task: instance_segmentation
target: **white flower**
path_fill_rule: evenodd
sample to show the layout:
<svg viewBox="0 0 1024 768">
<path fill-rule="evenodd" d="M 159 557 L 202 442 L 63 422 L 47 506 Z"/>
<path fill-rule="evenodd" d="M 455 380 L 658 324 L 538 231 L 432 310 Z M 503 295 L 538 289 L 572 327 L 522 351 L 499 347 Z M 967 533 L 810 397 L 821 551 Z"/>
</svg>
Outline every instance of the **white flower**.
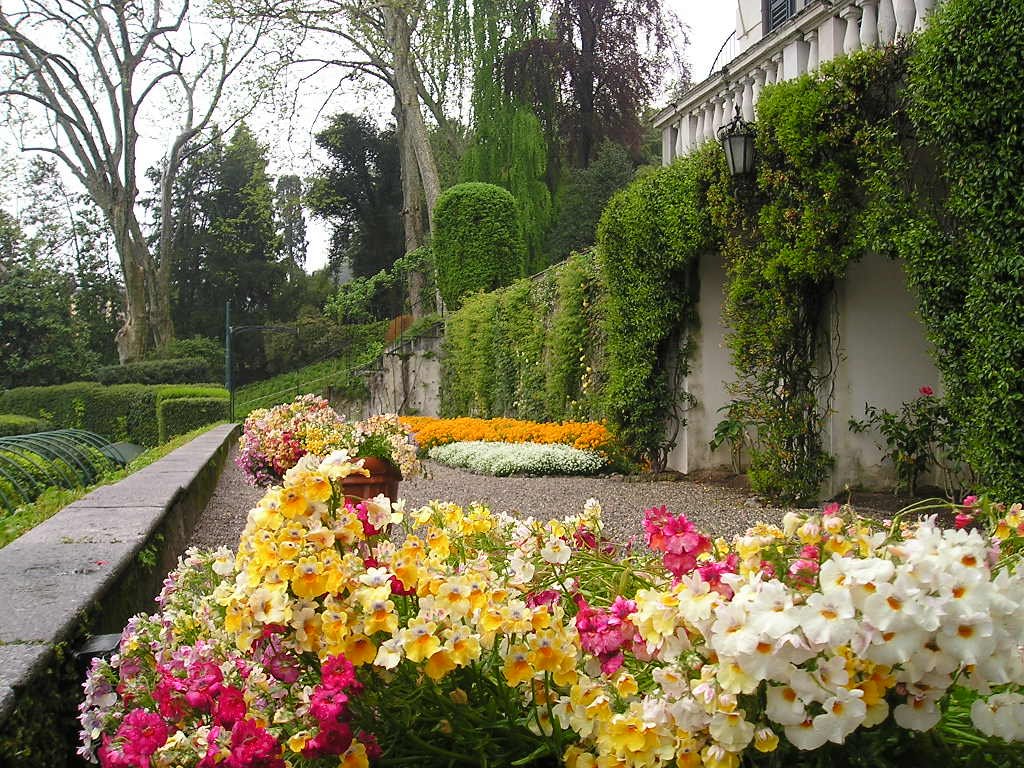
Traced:
<svg viewBox="0 0 1024 768">
<path fill-rule="evenodd" d="M 834 589 L 826 593 L 813 593 L 808 597 L 806 605 L 794 611 L 799 615 L 801 627 L 805 636 L 813 643 L 822 646 L 846 644 L 852 636 L 856 628 L 852 598 L 848 590 L 842 589 Z"/>
<path fill-rule="evenodd" d="M 895 722 L 902 728 L 919 731 L 927 731 L 937 725 L 941 718 L 941 714 L 933 697 L 910 697 L 906 702 L 895 707 L 893 713 Z"/>
<path fill-rule="evenodd" d="M 867 709 L 861 698 L 864 691 L 839 688 L 834 695 L 821 702 L 824 712 L 813 718 L 814 728 L 822 733 L 828 740 L 841 745 L 847 736 L 857 729 L 864 720 Z"/>
<path fill-rule="evenodd" d="M 804 702 L 800 698 L 794 688 L 788 685 L 782 686 L 768 686 L 766 693 L 766 714 L 773 721 L 783 726 L 799 725 L 808 719 Z"/>
<path fill-rule="evenodd" d="M 740 752 L 750 743 L 754 736 L 755 726 L 745 719 L 743 709 L 731 712 L 716 712 L 712 717 L 709 726 L 710 735 L 723 747 L 730 752 Z"/>
<path fill-rule="evenodd" d="M 402 658 L 403 654 L 403 646 L 401 638 L 394 637 L 383 642 L 380 646 L 374 661 L 374 665 L 385 669 L 392 669 L 398 665 Z"/>
<path fill-rule="evenodd" d="M 383 567 L 371 567 L 358 577 L 359 582 L 368 587 L 382 587 L 387 585 L 392 575 L 388 569 Z"/>
<path fill-rule="evenodd" d="M 828 741 L 827 736 L 816 728 L 812 719 L 806 718 L 802 722 L 792 725 L 785 725 L 784 730 L 787 739 L 800 750 L 808 751 L 820 748 Z"/>
<path fill-rule="evenodd" d="M 401 522 L 403 517 L 401 511 L 394 513 L 390 499 L 383 494 L 379 494 L 371 499 L 367 499 L 362 502 L 367 512 L 367 519 L 370 525 L 379 530 L 385 528 L 390 524 L 397 524 Z"/>
<path fill-rule="evenodd" d="M 571 549 L 562 539 L 553 537 L 547 540 L 541 552 L 542 559 L 551 564 L 566 564 L 569 560 L 571 556 Z"/>
<path fill-rule="evenodd" d="M 1018 693 L 1007 692 L 994 695 L 987 700 L 979 699 L 974 702 L 971 708 L 971 719 L 980 732 L 988 736 L 993 736 L 1009 741 L 1024 741 L 1024 696 Z"/>
<path fill-rule="evenodd" d="M 535 566 L 530 560 L 526 559 L 520 551 L 516 549 L 513 553 L 509 561 L 509 566 L 511 573 L 513 583 L 520 584 L 527 584 L 532 580 L 535 572 Z"/>
</svg>

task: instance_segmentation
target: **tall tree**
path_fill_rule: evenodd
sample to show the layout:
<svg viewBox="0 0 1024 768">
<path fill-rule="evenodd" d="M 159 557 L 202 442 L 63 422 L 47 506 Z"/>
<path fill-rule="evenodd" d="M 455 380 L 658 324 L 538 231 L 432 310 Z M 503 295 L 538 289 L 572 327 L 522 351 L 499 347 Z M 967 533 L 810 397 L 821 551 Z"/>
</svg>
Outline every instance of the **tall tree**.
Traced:
<svg viewBox="0 0 1024 768">
<path fill-rule="evenodd" d="M 182 162 L 197 148 L 197 140 L 227 96 L 226 85 L 252 55 L 268 27 L 265 19 L 246 24 L 215 20 L 219 12 L 211 5 L 201 39 L 192 23 L 190 1 L 139 0 L 135 2 L 95 0 L 15 0 L 0 7 L 0 58 L 4 59 L 0 95 L 6 102 L 23 150 L 46 153 L 62 161 L 103 212 L 112 233 L 125 282 L 125 320 L 118 334 L 119 357 L 123 362 L 140 358 L 151 341 L 161 344 L 174 336 L 169 299 L 172 185 Z M 155 250 L 147 241 L 138 210 L 140 173 L 138 162 L 145 127 L 157 125 L 168 139 L 160 184 L 161 230 Z"/>
<path fill-rule="evenodd" d="M 348 261 L 355 277 L 369 276 L 389 267 L 405 250 L 402 216 L 403 192 L 399 145 L 394 130 L 379 131 L 367 118 L 345 113 L 332 117 L 327 128 L 316 135 L 316 143 L 328 153 L 329 163 L 317 171 L 310 183 L 309 201 L 312 211 L 332 224 L 330 260 L 335 265 Z"/>
<path fill-rule="evenodd" d="M 306 234 L 306 223 L 303 210 L 303 187 L 301 177 L 291 174 L 285 174 L 278 177 L 275 194 L 275 217 L 282 244 L 282 255 L 286 262 L 300 269 L 305 265 L 308 245 Z"/>
</svg>

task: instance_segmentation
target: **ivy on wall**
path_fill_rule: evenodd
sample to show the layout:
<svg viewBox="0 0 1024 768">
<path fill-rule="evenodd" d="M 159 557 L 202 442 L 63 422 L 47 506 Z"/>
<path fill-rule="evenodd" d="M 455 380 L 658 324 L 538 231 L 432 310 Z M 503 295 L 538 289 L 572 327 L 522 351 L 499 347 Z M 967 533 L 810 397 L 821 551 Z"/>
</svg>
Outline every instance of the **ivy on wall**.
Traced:
<svg viewBox="0 0 1024 768">
<path fill-rule="evenodd" d="M 814 502 L 832 462 L 822 443 L 822 429 L 830 406 L 833 356 L 828 326 L 831 289 L 853 260 L 860 258 L 870 242 L 863 234 L 866 220 L 879 218 L 887 197 L 867 183 L 873 167 L 871 162 L 894 137 L 893 131 L 878 128 L 892 121 L 906 53 L 891 49 L 867 51 L 825 64 L 818 72 L 765 89 L 757 108 L 759 166 L 755 188 L 737 188 L 735 196 L 716 201 L 715 218 L 725 233 L 724 255 L 729 278 L 724 312 L 730 328 L 727 340 L 737 378 L 733 390 L 736 413 L 755 430 L 749 475 L 752 487 L 761 493 L 790 502 Z"/>
<path fill-rule="evenodd" d="M 1000 498 L 1010 500 L 1024 497 L 1024 192 L 1024 102 L 1019 98 L 1024 86 L 1024 4 L 1002 0 L 949 0 L 941 5 L 918 40 L 909 66 L 908 111 L 919 132 L 919 142 L 934 160 L 945 186 L 938 216 L 926 215 L 936 210 L 933 199 L 913 200 L 919 216 L 903 218 L 896 243 L 905 259 L 908 275 L 920 298 L 920 312 L 936 347 L 951 418 L 958 426 L 961 457 L 971 464 L 985 486 Z"/>
<path fill-rule="evenodd" d="M 619 437 L 638 452 L 647 456 L 656 469 L 662 467 L 673 440 L 665 430 L 671 417 L 681 418 L 677 406 L 687 355 L 684 330 L 693 313 L 697 292 L 695 273 L 698 255 L 718 250 L 717 235 L 710 215 L 709 192 L 724 183 L 725 165 L 721 150 L 708 144 L 703 149 L 640 178 L 612 198 L 599 221 L 597 245 L 608 294 L 605 318 L 608 364 L 608 382 L 605 397 L 607 413 Z"/>
</svg>

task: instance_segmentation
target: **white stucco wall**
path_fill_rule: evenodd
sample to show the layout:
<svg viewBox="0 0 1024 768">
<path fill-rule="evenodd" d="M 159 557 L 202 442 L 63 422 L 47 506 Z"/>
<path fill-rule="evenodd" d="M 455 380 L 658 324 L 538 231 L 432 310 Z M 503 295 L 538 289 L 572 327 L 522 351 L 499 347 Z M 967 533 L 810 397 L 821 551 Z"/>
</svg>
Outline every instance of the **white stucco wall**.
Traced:
<svg viewBox="0 0 1024 768">
<path fill-rule="evenodd" d="M 686 412 L 687 425 L 677 437 L 677 445 L 669 457 L 669 469 L 687 473 L 698 471 L 727 469 L 732 465 L 728 446 L 712 451 L 709 444 L 714 434 L 715 428 L 724 415 L 718 411 L 731 400 L 725 385 L 733 379 L 728 350 L 724 341 L 726 330 L 722 317 L 725 280 L 724 264 L 719 254 L 709 254 L 701 257 L 698 269 L 699 289 L 698 315 L 699 325 L 690 338 L 694 346 L 690 363 L 690 373 L 684 386 L 697 403 Z"/>
<path fill-rule="evenodd" d="M 908 288 L 901 264 L 870 253 L 861 261 L 850 266 L 847 276 L 836 288 L 833 329 L 838 330 L 838 347 L 841 351 L 835 374 L 834 411 L 824 436 L 826 448 L 835 456 L 836 462 L 827 490 L 831 494 L 841 491 L 845 484 L 870 488 L 884 488 L 893 485 L 895 477 L 891 463 L 881 464 L 882 452 L 876 445 L 882 441 L 878 433 L 856 434 L 848 429 L 849 418 L 864 419 L 865 403 L 895 411 L 904 402 L 918 397 L 920 387 L 928 385 L 940 396 L 941 384 L 926 338 L 924 328 L 916 314 L 916 299 Z"/>
<path fill-rule="evenodd" d="M 762 38 L 762 0 L 740 0 L 737 4 L 736 34 L 739 52 L 742 52 Z"/>
</svg>

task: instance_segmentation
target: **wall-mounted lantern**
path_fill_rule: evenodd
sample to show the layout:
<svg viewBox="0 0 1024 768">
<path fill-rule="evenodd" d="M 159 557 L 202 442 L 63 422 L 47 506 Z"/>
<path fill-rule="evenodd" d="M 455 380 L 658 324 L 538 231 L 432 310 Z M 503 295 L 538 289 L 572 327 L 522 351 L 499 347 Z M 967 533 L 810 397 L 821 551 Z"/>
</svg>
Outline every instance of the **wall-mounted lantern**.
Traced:
<svg viewBox="0 0 1024 768">
<path fill-rule="evenodd" d="M 737 107 L 735 116 L 730 122 L 719 129 L 718 136 L 725 152 L 728 165 L 731 175 L 735 177 L 751 175 L 754 171 L 755 165 L 755 140 L 756 134 L 754 126 L 742 119 L 739 106 Z"/>
</svg>

